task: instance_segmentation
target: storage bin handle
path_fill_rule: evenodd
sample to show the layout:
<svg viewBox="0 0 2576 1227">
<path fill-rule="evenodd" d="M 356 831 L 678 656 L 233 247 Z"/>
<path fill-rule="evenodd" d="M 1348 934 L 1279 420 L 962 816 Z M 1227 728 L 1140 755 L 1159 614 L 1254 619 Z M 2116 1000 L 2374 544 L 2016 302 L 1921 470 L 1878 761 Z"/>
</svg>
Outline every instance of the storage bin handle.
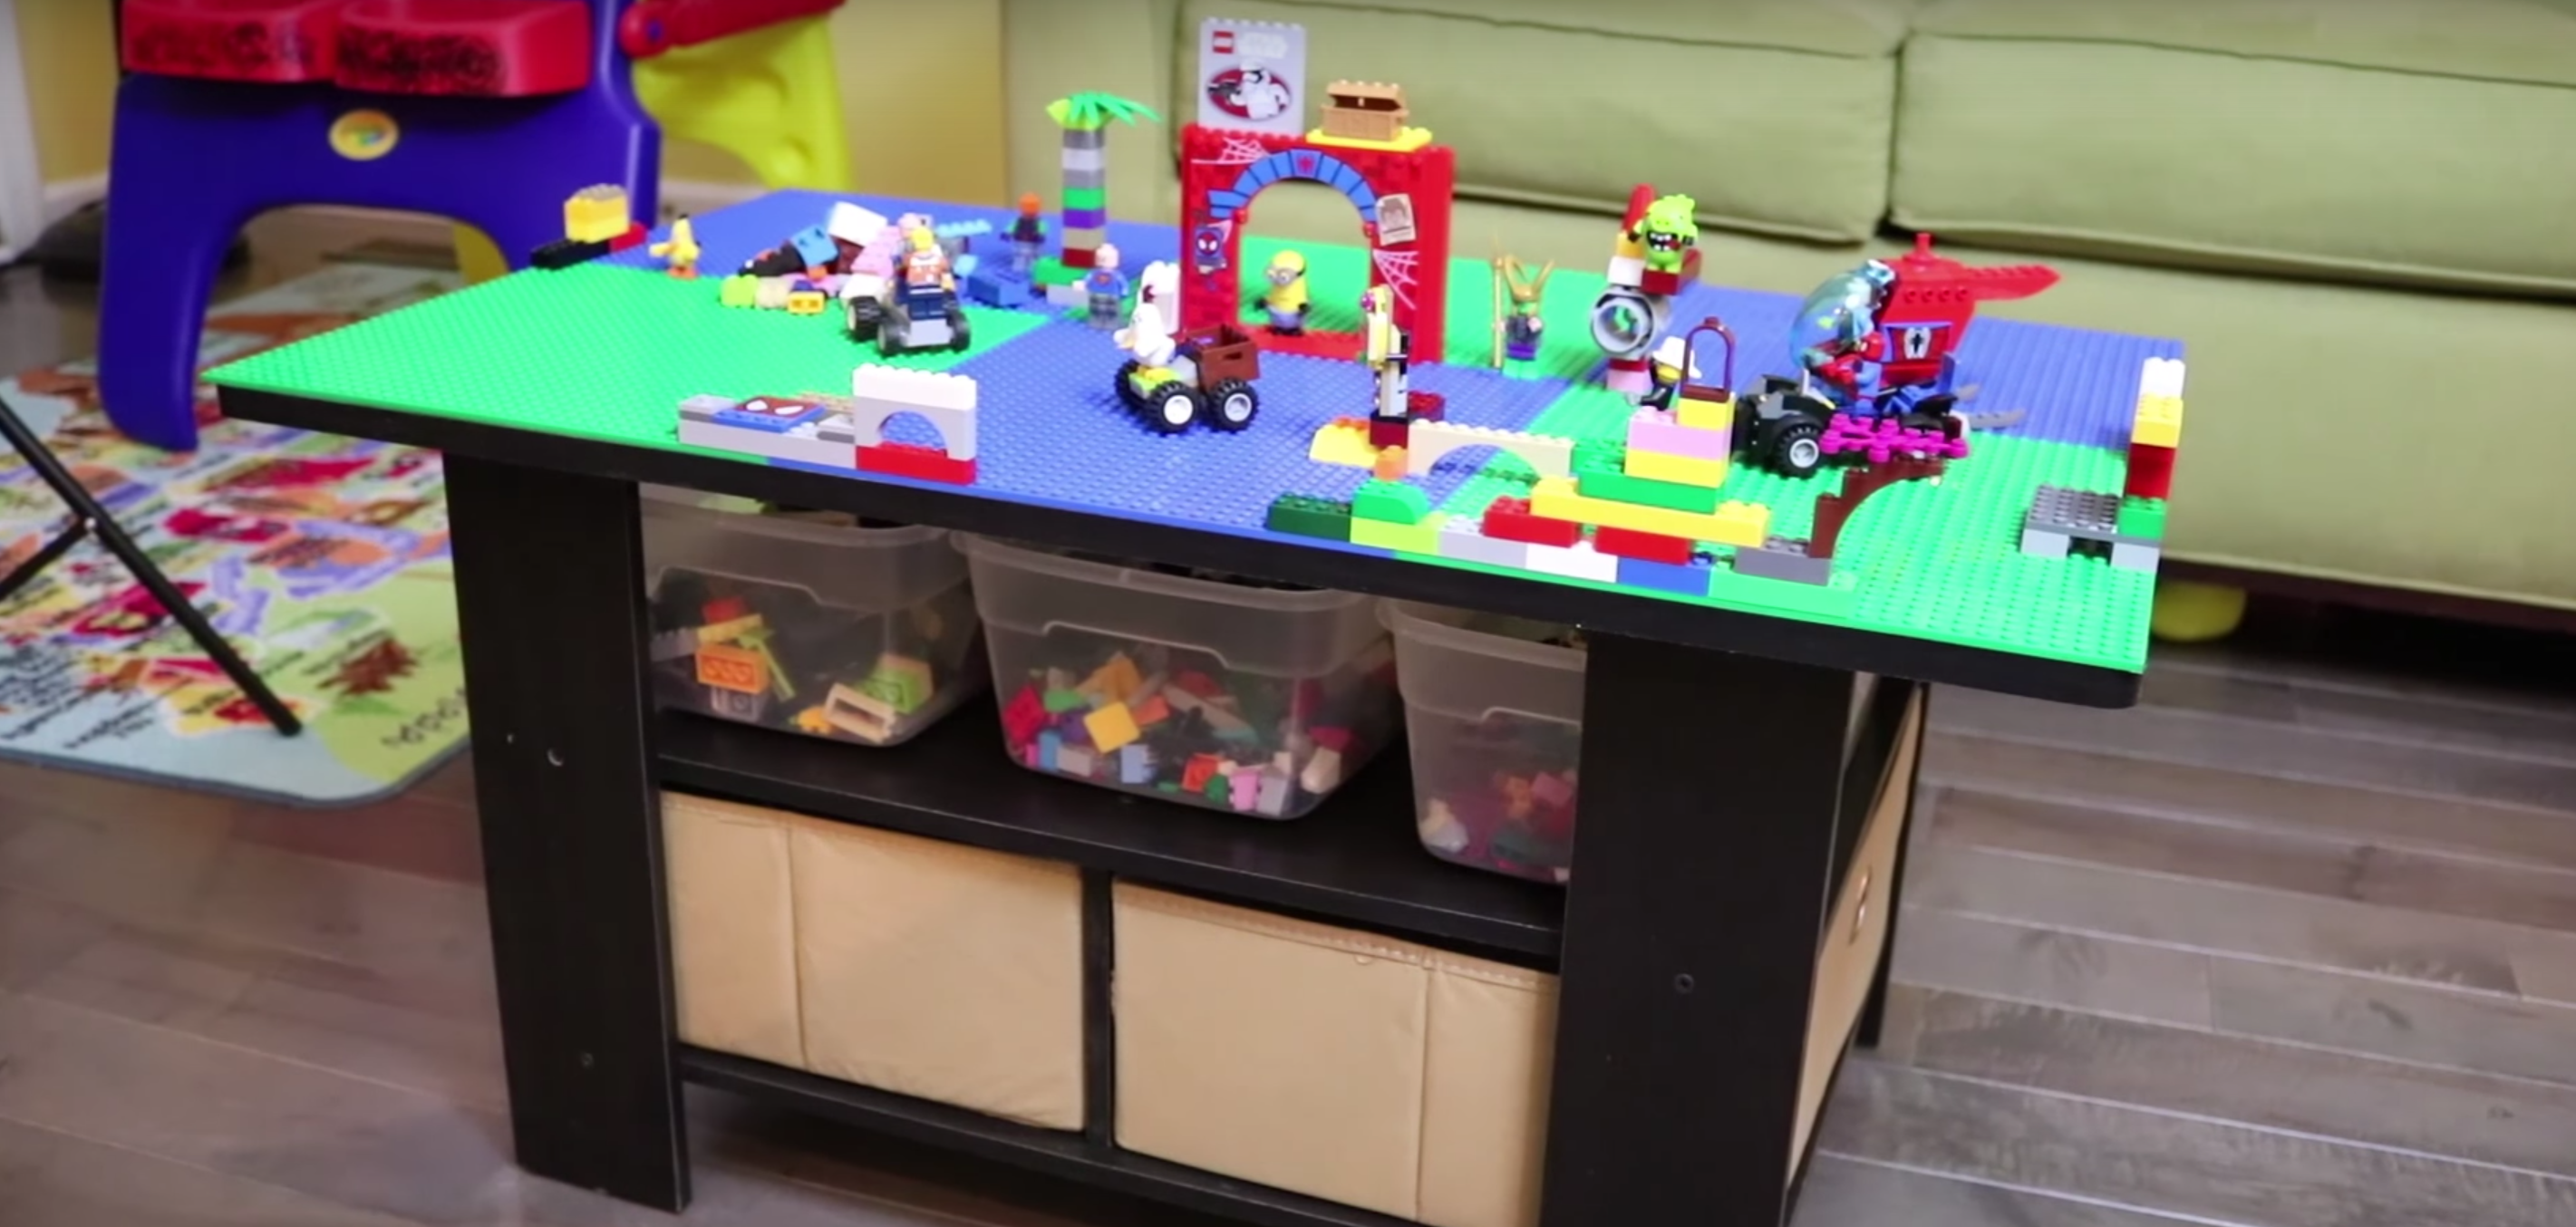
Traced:
<svg viewBox="0 0 2576 1227">
<path fill-rule="evenodd" d="M 1493 719 L 1498 716 L 1510 716 L 1580 728 L 1580 719 L 1569 720 L 1559 716 L 1539 713 L 1517 708 L 1497 705 L 1484 708 L 1478 718 L 1480 722 Z"/>
</svg>

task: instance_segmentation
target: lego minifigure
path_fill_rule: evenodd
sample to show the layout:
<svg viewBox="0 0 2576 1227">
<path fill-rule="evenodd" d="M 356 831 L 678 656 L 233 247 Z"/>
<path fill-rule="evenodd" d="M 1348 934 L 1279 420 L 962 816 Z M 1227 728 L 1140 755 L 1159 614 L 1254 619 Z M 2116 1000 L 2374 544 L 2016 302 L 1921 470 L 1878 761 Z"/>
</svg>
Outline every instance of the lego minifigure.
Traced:
<svg viewBox="0 0 2576 1227">
<path fill-rule="evenodd" d="M 1016 273 L 1025 274 L 1031 271 L 1044 244 L 1046 227 L 1040 213 L 1040 197 L 1033 193 L 1026 193 L 1019 198 L 1017 214 L 1007 234 L 1011 249 L 1011 268 Z"/>
<path fill-rule="evenodd" d="M 1268 286 L 1262 297 L 1269 317 L 1271 330 L 1281 335 L 1292 336 L 1302 335 L 1309 308 L 1309 296 L 1306 280 L 1306 259 L 1300 252 L 1283 249 L 1270 260 L 1266 273 Z"/>
<path fill-rule="evenodd" d="M 669 276 L 682 279 L 694 279 L 697 275 L 697 265 L 703 251 L 695 237 L 691 218 L 684 214 L 674 220 L 668 240 L 650 245 L 649 252 L 653 257 L 664 259 Z"/>
<path fill-rule="evenodd" d="M 1146 368 L 1165 368 L 1172 362 L 1177 349 L 1178 268 L 1169 262 L 1155 261 L 1142 270 L 1137 282 L 1137 299 L 1127 326 L 1113 334 L 1113 341 Z"/>
<path fill-rule="evenodd" d="M 907 285 L 916 287 L 935 286 L 945 289 L 953 289 L 948 257 L 930 228 L 916 227 L 907 233 L 903 275 Z"/>
<path fill-rule="evenodd" d="M 1115 245 L 1104 243 L 1096 249 L 1094 266 L 1084 279 L 1084 288 L 1088 302 L 1088 322 L 1093 328 L 1106 330 L 1117 328 L 1129 286 L 1128 280 L 1119 270 L 1120 257 Z"/>
<path fill-rule="evenodd" d="M 1364 339 L 1364 359 L 1375 375 L 1376 391 L 1371 417 L 1378 421 L 1401 423 L 1409 420 L 1407 337 L 1393 320 L 1394 296 L 1390 286 L 1372 286 L 1363 295 Z"/>
<path fill-rule="evenodd" d="M 1513 361 L 1531 361 L 1537 357 L 1544 324 L 1542 316 L 1544 287 L 1555 266 L 1551 260 L 1533 275 L 1516 257 L 1505 255 L 1498 261 L 1498 272 L 1508 296 L 1508 310 L 1503 319 L 1505 357 Z"/>
<path fill-rule="evenodd" d="M 1631 236 L 1642 246 L 1646 271 L 1678 274 L 1683 270 L 1689 251 L 1696 245 L 1695 199 L 1685 195 L 1668 195 L 1654 200 Z"/>
<path fill-rule="evenodd" d="M 1667 335 L 1657 347 L 1650 361 L 1650 389 L 1640 404 L 1660 410 L 1670 410 L 1676 391 L 1684 380 L 1684 366 L 1688 364 L 1690 381 L 1697 382 L 1701 376 L 1697 364 L 1690 360 L 1688 341 L 1681 335 Z"/>
<path fill-rule="evenodd" d="M 1884 358 L 1884 343 L 1878 328 L 1878 315 L 1884 309 L 1896 281 L 1895 269 L 1886 262 L 1871 259 L 1852 271 L 1827 279 L 1802 304 L 1791 328 L 1791 343 L 1800 367 L 1809 378 L 1824 385 L 1828 396 L 1839 406 L 1850 406 L 1857 397 L 1863 366 Z"/>
</svg>

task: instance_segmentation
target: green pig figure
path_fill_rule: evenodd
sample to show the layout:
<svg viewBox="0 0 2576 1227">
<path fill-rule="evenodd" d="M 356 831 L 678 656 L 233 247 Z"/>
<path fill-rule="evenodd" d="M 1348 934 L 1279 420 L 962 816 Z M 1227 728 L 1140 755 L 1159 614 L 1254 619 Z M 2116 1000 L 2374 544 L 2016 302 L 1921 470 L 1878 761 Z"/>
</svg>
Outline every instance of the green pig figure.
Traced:
<svg viewBox="0 0 2576 1227">
<path fill-rule="evenodd" d="M 1641 219 L 1637 233 L 1631 236 L 1642 247 L 1646 270 L 1654 272 L 1680 273 L 1689 252 L 1695 245 L 1698 232 L 1695 220 L 1696 202 L 1691 196 L 1675 194 L 1661 197 L 1653 201 Z"/>
</svg>

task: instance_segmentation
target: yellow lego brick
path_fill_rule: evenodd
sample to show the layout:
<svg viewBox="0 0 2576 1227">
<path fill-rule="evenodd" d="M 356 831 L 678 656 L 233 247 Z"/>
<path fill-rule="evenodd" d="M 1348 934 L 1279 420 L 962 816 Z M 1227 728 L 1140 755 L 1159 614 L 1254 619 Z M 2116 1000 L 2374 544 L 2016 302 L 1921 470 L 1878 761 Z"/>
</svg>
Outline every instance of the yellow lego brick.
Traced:
<svg viewBox="0 0 2576 1227">
<path fill-rule="evenodd" d="M 578 242 L 598 242 L 610 240 L 626 233 L 632 220 L 629 198 L 622 187 L 614 185 L 598 185 L 584 189 L 567 199 L 564 208 L 566 238 Z"/>
<path fill-rule="evenodd" d="M 1310 443 L 1309 458 L 1313 462 L 1347 467 L 1372 468 L 1379 450 L 1369 443 L 1367 426 L 1364 420 L 1353 418 L 1334 419 L 1317 431 Z"/>
<path fill-rule="evenodd" d="M 1584 497 L 1578 493 L 1574 480 L 1565 478 L 1542 478 L 1532 490 L 1531 513 L 1541 516 L 1742 547 L 1761 547 L 1768 536 L 1769 507 L 1732 500 L 1723 504 L 1712 514 L 1699 514 Z"/>
<path fill-rule="evenodd" d="M 2143 395 L 2139 401 L 2131 438 L 2132 443 L 2178 448 L 2184 410 L 2181 397 L 2164 395 Z"/>
<path fill-rule="evenodd" d="M 1380 141 L 1332 136 L 1319 127 L 1309 131 L 1305 139 L 1308 144 L 1357 148 L 1393 152 L 1411 152 L 1425 148 L 1434 141 L 1431 130 L 1415 127 L 1403 127 L 1393 141 Z"/>
<path fill-rule="evenodd" d="M 1094 748 L 1103 753 L 1111 753 L 1141 738 L 1141 732 L 1130 708 L 1123 702 L 1114 702 L 1087 714 L 1082 721 Z"/>
<path fill-rule="evenodd" d="M 1732 430 L 1735 418 L 1734 402 L 1718 403 L 1690 399 L 1676 396 L 1673 411 L 1678 424 L 1688 428 L 1707 430 Z"/>
<path fill-rule="evenodd" d="M 1641 450 L 1632 448 L 1625 453 L 1624 470 L 1630 476 L 1714 489 L 1722 485 L 1728 473 L 1730 462 Z"/>
<path fill-rule="evenodd" d="M 1351 522 L 1351 544 L 1391 550 L 1401 553 L 1436 555 L 1441 524 L 1445 517 L 1426 516 L 1421 522 L 1409 525 L 1355 518 Z"/>
</svg>

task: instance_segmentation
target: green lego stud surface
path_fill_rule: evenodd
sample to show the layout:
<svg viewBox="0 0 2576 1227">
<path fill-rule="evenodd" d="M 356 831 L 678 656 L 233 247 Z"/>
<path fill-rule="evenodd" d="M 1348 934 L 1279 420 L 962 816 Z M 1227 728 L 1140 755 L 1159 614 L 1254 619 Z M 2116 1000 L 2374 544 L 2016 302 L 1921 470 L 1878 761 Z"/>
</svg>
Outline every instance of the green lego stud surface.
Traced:
<svg viewBox="0 0 2576 1227">
<path fill-rule="evenodd" d="M 720 307 L 717 286 L 600 264 L 508 276 L 348 326 L 321 338 L 329 344 L 280 347 L 224 366 L 214 380 L 224 386 L 267 390 L 360 405 L 407 410 L 625 444 L 645 443 L 726 456 L 735 454 L 671 442 L 679 402 L 690 396 L 847 392 L 853 367 L 865 363 L 942 371 L 1044 323 L 1038 315 L 1005 309 L 966 308 L 975 342 L 968 352 L 923 351 L 886 358 L 841 330 L 836 312 L 817 318 Z M 507 403 L 493 402 L 487 367 L 509 370 Z M 601 385 L 601 370 L 618 371 L 613 388 Z"/>
<path fill-rule="evenodd" d="M 1427 493 L 1419 487 L 1404 483 L 1372 478 L 1361 485 L 1354 494 L 1351 511 L 1354 518 L 1406 525 L 1419 524 L 1431 511 Z"/>
</svg>

